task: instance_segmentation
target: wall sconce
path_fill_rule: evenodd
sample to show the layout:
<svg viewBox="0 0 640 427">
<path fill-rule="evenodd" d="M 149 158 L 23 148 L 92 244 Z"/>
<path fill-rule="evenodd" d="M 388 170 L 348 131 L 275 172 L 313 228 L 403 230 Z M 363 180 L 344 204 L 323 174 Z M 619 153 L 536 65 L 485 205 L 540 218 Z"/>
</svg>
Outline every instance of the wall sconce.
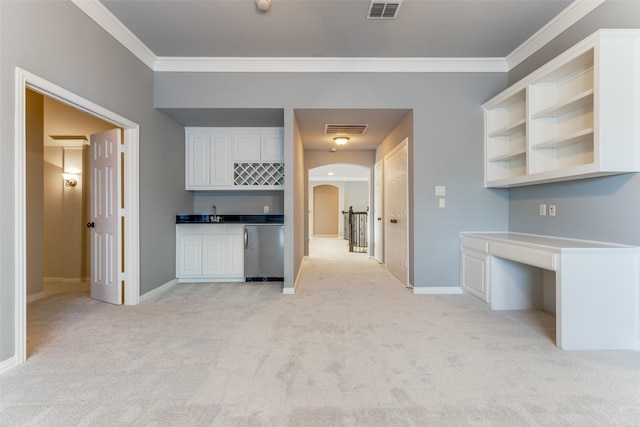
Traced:
<svg viewBox="0 0 640 427">
<path fill-rule="evenodd" d="M 78 184 L 77 175 L 74 174 L 64 173 L 62 174 L 63 178 L 65 187 L 74 187 Z"/>
<path fill-rule="evenodd" d="M 349 138 L 347 137 L 335 137 L 334 140 L 336 144 L 341 145 L 345 145 L 349 140 Z"/>
</svg>

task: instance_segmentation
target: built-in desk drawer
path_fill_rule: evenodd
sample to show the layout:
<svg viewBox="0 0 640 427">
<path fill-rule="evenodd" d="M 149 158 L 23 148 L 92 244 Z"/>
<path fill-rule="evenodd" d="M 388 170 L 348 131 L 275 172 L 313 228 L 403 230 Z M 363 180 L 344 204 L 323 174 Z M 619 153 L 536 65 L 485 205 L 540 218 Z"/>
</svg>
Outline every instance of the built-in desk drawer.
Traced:
<svg viewBox="0 0 640 427">
<path fill-rule="evenodd" d="M 502 258 L 554 271 L 557 269 L 557 254 L 550 252 L 521 246 L 495 242 L 489 242 L 489 254 Z"/>
<path fill-rule="evenodd" d="M 461 238 L 461 245 L 463 248 L 472 250 L 483 253 L 488 253 L 488 241 L 471 237 L 463 236 Z"/>
</svg>

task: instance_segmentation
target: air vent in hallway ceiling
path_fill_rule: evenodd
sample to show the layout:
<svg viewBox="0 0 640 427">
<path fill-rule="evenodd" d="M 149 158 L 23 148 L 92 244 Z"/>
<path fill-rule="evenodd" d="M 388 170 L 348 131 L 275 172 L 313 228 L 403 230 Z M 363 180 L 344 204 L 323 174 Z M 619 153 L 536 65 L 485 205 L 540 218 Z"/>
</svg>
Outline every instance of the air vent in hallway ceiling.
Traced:
<svg viewBox="0 0 640 427">
<path fill-rule="evenodd" d="M 395 19 L 400 6 L 402 0 L 398 0 L 390 2 L 379 1 L 371 0 L 367 16 L 367 19 Z"/>
<path fill-rule="evenodd" d="M 336 134 L 357 135 L 363 135 L 368 127 L 368 124 L 325 124 L 325 134 Z"/>
</svg>

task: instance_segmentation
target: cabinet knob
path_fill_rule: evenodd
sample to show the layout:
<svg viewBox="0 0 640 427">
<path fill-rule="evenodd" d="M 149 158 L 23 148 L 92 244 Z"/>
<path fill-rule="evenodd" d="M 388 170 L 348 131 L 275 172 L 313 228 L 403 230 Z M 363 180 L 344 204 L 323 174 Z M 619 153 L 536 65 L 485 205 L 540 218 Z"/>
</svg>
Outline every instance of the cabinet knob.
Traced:
<svg viewBox="0 0 640 427">
<path fill-rule="evenodd" d="M 90 228 L 94 228 L 95 226 L 94 222 L 89 222 L 88 224 L 87 222 L 87 227 Z"/>
</svg>

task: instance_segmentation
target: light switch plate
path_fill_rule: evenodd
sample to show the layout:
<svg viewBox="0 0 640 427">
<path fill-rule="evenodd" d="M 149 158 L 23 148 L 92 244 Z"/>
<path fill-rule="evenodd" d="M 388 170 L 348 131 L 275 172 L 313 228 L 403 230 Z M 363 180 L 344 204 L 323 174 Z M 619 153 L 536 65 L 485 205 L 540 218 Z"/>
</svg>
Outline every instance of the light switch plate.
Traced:
<svg viewBox="0 0 640 427">
<path fill-rule="evenodd" d="M 435 195 L 438 196 L 445 196 L 446 194 L 446 187 L 444 186 L 436 186 L 435 189 Z"/>
<path fill-rule="evenodd" d="M 547 205 L 545 204 L 540 204 L 539 207 L 539 215 L 542 216 L 546 216 L 547 214 Z"/>
</svg>

